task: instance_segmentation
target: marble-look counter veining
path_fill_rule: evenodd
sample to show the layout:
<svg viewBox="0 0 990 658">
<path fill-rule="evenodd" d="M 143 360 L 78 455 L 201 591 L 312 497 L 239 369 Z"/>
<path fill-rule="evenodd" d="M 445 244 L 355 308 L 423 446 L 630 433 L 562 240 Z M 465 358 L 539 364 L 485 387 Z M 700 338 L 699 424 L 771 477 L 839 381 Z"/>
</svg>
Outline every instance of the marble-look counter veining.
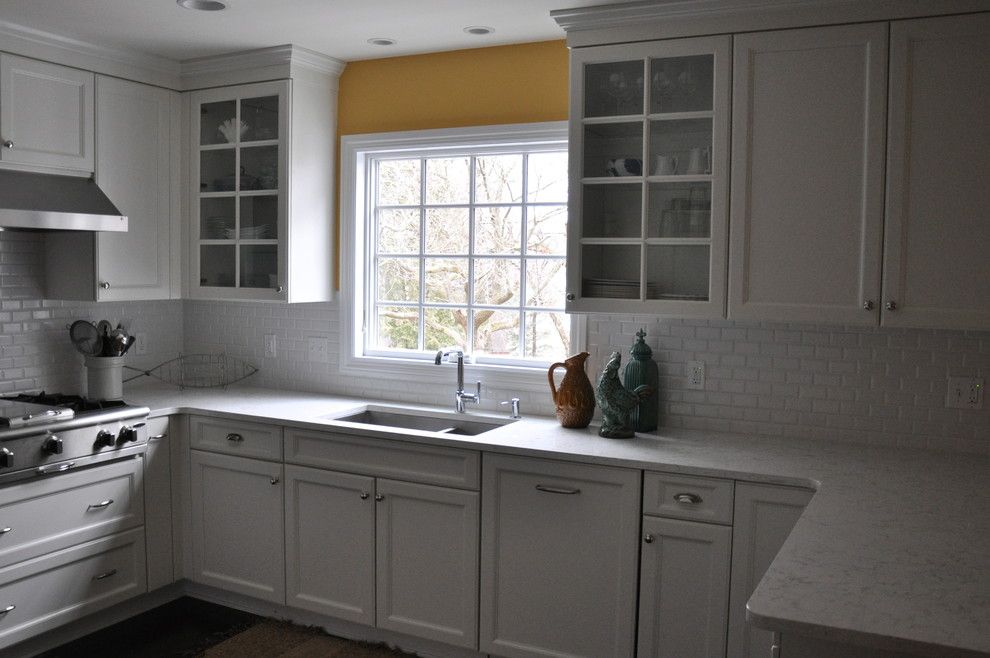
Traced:
<svg viewBox="0 0 990 658">
<path fill-rule="evenodd" d="M 677 430 L 622 440 L 600 438 L 591 430 L 567 430 L 548 418 L 527 418 L 478 436 L 453 436 L 414 431 L 404 440 L 540 457 L 807 487 L 818 491 L 747 604 L 752 623 L 768 629 L 890 649 L 939 655 L 990 655 L 990 462 L 986 457 Z M 141 385 L 127 389 L 128 401 L 149 406 L 155 415 L 178 413 L 219 414 L 314 429 L 339 430 L 378 436 L 394 436 L 389 431 L 331 420 L 375 402 L 308 393 L 250 388 L 179 390 L 170 387 Z"/>
</svg>

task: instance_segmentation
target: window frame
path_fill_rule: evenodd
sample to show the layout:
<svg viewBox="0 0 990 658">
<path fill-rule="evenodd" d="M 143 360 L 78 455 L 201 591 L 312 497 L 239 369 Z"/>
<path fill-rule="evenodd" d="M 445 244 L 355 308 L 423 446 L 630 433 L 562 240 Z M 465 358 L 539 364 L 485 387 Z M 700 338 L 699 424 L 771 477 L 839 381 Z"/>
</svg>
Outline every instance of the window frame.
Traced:
<svg viewBox="0 0 990 658">
<path fill-rule="evenodd" d="M 568 149 L 567 121 L 353 135 L 341 137 L 341 252 L 341 315 L 340 372 L 347 375 L 379 377 L 414 376 L 419 381 L 448 382 L 450 374 L 434 366 L 432 358 L 425 354 L 402 356 L 390 353 L 364 351 L 368 298 L 366 283 L 373 281 L 371 270 L 373 263 L 368 257 L 373 240 L 374 222 L 368 220 L 374 192 L 368 184 L 369 168 L 375 159 L 441 156 L 448 152 L 470 148 L 475 152 L 505 152 L 515 146 L 528 151 Z M 516 388 L 535 389 L 546 387 L 545 370 L 549 362 L 526 360 L 495 359 L 489 357 L 466 366 L 477 377 L 483 378 L 486 386 L 511 386 Z M 571 314 L 571 353 L 581 352 L 586 342 L 586 324 L 584 315 Z"/>
</svg>

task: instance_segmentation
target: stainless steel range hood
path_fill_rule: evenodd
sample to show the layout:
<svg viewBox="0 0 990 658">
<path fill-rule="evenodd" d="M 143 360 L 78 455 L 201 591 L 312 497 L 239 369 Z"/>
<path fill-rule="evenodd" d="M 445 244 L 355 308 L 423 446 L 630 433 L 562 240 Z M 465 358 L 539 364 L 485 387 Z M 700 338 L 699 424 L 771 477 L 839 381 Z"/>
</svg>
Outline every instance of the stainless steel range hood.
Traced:
<svg viewBox="0 0 990 658">
<path fill-rule="evenodd" d="M 69 176 L 13 171 L 0 169 L 0 229 L 49 231 L 54 230 L 87 231 L 128 231 L 128 221 L 92 179 Z"/>
</svg>

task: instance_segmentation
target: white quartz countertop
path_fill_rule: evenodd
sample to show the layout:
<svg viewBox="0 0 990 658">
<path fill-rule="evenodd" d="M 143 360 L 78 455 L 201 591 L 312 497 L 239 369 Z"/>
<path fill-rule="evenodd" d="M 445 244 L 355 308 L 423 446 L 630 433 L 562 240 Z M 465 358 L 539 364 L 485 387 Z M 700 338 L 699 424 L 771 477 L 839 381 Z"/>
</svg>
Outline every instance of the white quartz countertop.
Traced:
<svg viewBox="0 0 990 658">
<path fill-rule="evenodd" d="M 562 429 L 553 418 L 531 417 L 476 436 L 456 436 L 410 431 L 412 441 L 539 457 L 806 487 L 817 492 L 748 603 L 749 619 L 762 628 L 888 649 L 939 655 L 990 655 L 990 459 L 980 456 L 755 437 L 688 430 L 660 430 L 659 434 L 620 440 L 599 438 L 593 430 Z M 393 432 L 328 419 L 383 402 L 247 387 L 178 390 L 171 386 L 143 385 L 127 387 L 127 401 L 150 407 L 154 416 L 178 413 L 218 414 L 300 427 L 334 429 L 375 436 L 394 436 Z"/>
</svg>

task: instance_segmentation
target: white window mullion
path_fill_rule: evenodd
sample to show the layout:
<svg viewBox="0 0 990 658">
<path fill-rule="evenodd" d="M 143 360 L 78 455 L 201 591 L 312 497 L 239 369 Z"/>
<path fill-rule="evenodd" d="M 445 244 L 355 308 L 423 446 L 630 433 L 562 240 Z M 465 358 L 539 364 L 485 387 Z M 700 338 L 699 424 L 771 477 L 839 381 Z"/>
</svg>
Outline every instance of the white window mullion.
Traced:
<svg viewBox="0 0 990 658">
<path fill-rule="evenodd" d="M 472 155 L 469 160 L 470 169 L 469 174 L 469 223 L 468 262 L 467 321 L 465 349 L 472 356 L 476 350 L 474 343 L 475 333 L 474 329 L 475 271 L 475 241 L 477 233 L 476 226 L 477 217 L 476 208 L 477 199 L 476 194 L 476 181 L 477 155 Z"/>
<path fill-rule="evenodd" d="M 419 270 L 420 274 L 419 291 L 419 305 L 418 336 L 417 345 L 419 350 L 425 350 L 425 333 L 426 323 L 425 316 L 426 262 L 424 255 L 426 251 L 426 212 L 425 208 L 426 200 L 426 194 L 427 162 L 426 158 L 420 158 L 420 203 L 419 207 L 420 223 L 419 248 Z"/>
</svg>

